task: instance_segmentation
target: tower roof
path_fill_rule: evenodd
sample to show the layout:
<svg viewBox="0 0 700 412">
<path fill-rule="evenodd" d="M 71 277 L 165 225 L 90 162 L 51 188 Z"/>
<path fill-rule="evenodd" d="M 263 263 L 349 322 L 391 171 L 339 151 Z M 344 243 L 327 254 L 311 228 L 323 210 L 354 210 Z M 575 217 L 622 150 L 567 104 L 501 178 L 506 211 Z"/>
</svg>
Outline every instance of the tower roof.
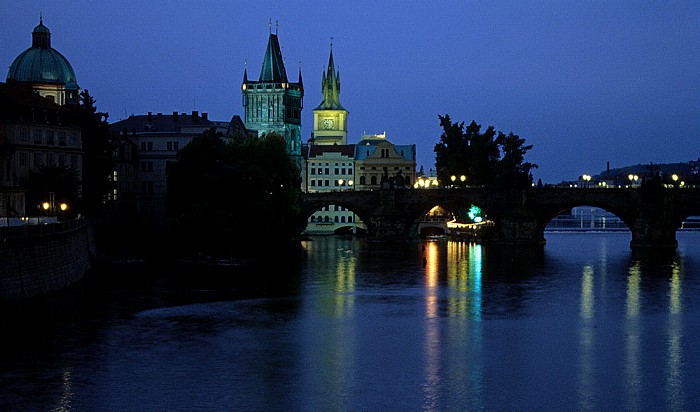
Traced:
<svg viewBox="0 0 700 412">
<path fill-rule="evenodd" d="M 286 69 L 285 69 L 277 34 L 270 33 L 267 47 L 260 75 L 259 82 L 277 82 L 286 83 L 287 81 Z"/>
<path fill-rule="evenodd" d="M 326 110 L 330 109 L 335 110 L 345 110 L 339 101 L 340 87 L 340 76 L 339 71 L 336 72 L 334 63 L 332 47 L 332 42 L 331 47 L 327 71 L 324 71 L 323 75 L 322 86 L 323 100 L 319 106 L 314 110 Z"/>
<path fill-rule="evenodd" d="M 76 83 L 76 77 L 72 67 L 66 58 L 56 50 L 51 47 L 50 42 L 50 32 L 40 19 L 40 23 L 34 29 L 32 33 L 32 46 L 19 55 L 12 63 L 8 72 L 7 80 L 24 83 L 65 84 L 71 82 Z"/>
</svg>

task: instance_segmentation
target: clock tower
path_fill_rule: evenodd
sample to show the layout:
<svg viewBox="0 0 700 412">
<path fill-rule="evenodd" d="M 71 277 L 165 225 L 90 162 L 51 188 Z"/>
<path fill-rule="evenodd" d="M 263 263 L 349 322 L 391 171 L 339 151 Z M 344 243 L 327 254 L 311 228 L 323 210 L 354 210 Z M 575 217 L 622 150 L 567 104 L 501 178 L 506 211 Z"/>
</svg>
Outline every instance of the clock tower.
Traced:
<svg viewBox="0 0 700 412">
<path fill-rule="evenodd" d="M 329 61 L 327 71 L 323 72 L 322 86 L 323 100 L 319 106 L 313 110 L 314 118 L 314 130 L 309 144 L 328 145 L 336 144 L 343 145 L 347 144 L 347 119 L 348 111 L 339 103 L 340 83 L 340 74 L 335 69 L 331 42 L 331 47 Z"/>
</svg>

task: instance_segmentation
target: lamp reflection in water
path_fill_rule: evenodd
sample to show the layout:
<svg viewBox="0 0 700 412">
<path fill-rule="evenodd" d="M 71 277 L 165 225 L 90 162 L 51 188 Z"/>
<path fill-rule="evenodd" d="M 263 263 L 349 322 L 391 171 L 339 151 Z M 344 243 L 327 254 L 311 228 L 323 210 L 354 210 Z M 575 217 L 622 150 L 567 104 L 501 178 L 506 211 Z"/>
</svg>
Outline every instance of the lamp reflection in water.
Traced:
<svg viewBox="0 0 700 412">
<path fill-rule="evenodd" d="M 683 362 L 683 352 L 681 339 L 683 335 L 683 328 L 681 320 L 682 308 L 682 284 L 681 269 L 678 261 L 674 261 L 671 267 L 671 277 L 669 287 L 669 311 L 668 320 L 667 343 L 666 388 L 667 408 L 670 410 L 686 410 L 685 405 L 682 403 L 685 398 L 683 385 L 684 379 L 682 370 Z"/>
<path fill-rule="evenodd" d="M 640 289 L 641 273 L 639 261 L 634 261 L 629 269 L 627 279 L 626 304 L 625 343 L 625 376 L 626 398 L 626 405 L 629 410 L 640 410 L 642 397 L 641 390 L 640 340 L 639 314 L 640 308 Z"/>
<path fill-rule="evenodd" d="M 580 317 L 579 336 L 579 364 L 578 393 L 578 410 L 595 410 L 594 400 L 594 353 L 593 349 L 594 331 L 595 326 L 593 321 L 594 313 L 594 272 L 592 266 L 588 265 L 583 267 L 581 281 Z"/>
<path fill-rule="evenodd" d="M 439 307 L 438 293 L 439 289 L 439 255 L 438 244 L 434 242 L 429 242 L 424 245 L 425 281 L 425 312 L 424 359 L 425 378 L 422 385 L 423 397 L 422 410 L 437 410 L 441 383 L 440 359 L 441 355 L 440 350 L 441 345 Z"/>
</svg>

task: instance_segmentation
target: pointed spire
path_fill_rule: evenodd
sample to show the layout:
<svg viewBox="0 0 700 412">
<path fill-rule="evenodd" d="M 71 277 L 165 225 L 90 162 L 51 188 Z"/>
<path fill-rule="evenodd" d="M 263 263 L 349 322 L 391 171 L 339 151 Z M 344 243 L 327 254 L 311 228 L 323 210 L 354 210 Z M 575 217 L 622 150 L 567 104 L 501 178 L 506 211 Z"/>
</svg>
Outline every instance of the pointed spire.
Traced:
<svg viewBox="0 0 700 412">
<path fill-rule="evenodd" d="M 302 73 L 301 68 L 301 61 L 299 61 L 299 70 L 298 81 L 299 87 L 300 85 L 303 89 Z"/>
<path fill-rule="evenodd" d="M 332 44 L 333 38 L 331 36 L 329 61 L 327 69 L 323 73 L 322 86 L 323 100 L 318 109 L 344 109 L 339 100 L 340 86 L 339 78 L 336 73 L 333 55 Z"/>
<path fill-rule="evenodd" d="M 287 77 L 283 59 L 277 35 L 270 33 L 267 47 L 260 75 L 260 81 L 277 82 L 287 82 Z"/>
</svg>

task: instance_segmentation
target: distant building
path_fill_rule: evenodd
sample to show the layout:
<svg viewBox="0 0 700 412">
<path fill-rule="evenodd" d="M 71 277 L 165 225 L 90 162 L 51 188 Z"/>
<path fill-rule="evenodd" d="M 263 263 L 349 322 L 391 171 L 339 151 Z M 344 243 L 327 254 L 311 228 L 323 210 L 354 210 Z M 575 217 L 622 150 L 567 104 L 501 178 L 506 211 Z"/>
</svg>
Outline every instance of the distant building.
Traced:
<svg viewBox="0 0 700 412">
<path fill-rule="evenodd" d="M 7 77 L 7 84 L 15 83 L 28 86 L 39 95 L 49 99 L 59 105 L 77 105 L 79 101 L 79 88 L 74 71 L 68 60 L 59 52 L 51 47 L 50 37 L 51 33 L 40 18 L 39 24 L 35 27 L 32 33 L 32 46 L 23 52 L 14 60 L 9 69 Z"/>
<path fill-rule="evenodd" d="M 20 217 L 38 214 L 37 205 L 27 203 L 27 182 L 31 172 L 39 171 L 42 166 L 65 166 L 74 170 L 82 177 L 82 154 L 81 129 L 73 111 L 37 94 L 27 85 L 0 83 L 0 197 L 0 215 L 7 217 Z"/>
<path fill-rule="evenodd" d="M 303 179 L 306 183 L 305 191 L 310 193 L 354 190 L 354 159 L 355 145 L 322 144 L 324 145 L 305 145 L 303 152 L 306 173 Z M 341 230 L 346 229 L 348 233 L 356 233 L 357 229 L 366 230 L 363 222 L 357 218 L 354 212 L 338 205 L 329 205 L 316 212 L 307 219 L 306 234 L 334 234 Z"/>
<path fill-rule="evenodd" d="M 371 135 L 363 135 L 361 140 L 356 144 L 355 153 L 355 190 L 372 190 L 382 188 L 411 188 L 416 180 L 416 144 L 404 145 L 395 145 L 386 139 L 386 133 Z"/>
<path fill-rule="evenodd" d="M 224 140 L 229 140 L 238 134 L 245 137 L 256 137 L 256 132 L 247 130 L 239 116 L 234 115 L 229 122 L 215 121 L 210 120 L 206 112 L 193 111 L 189 113 L 177 113 L 167 114 L 150 112 L 146 115 L 134 115 L 110 125 L 113 140 L 119 143 L 117 150 L 122 150 L 114 155 L 118 161 L 112 180 L 116 182 L 117 190 L 112 197 L 122 208 L 127 203 L 136 208 L 135 213 L 139 218 L 156 226 L 163 227 L 167 222 L 166 198 L 167 194 L 167 173 L 169 165 L 176 161 L 177 152 L 182 149 L 194 138 L 211 129 L 221 132 L 224 136 Z M 135 165 L 134 176 L 122 176 L 121 173 L 130 173 Z M 135 155 L 129 150 L 135 150 Z"/>
<path fill-rule="evenodd" d="M 258 81 L 248 80 L 247 67 L 244 71 L 242 86 L 242 93 L 245 128 L 255 130 L 260 137 L 267 133 L 276 132 L 284 136 L 287 143 L 287 151 L 300 166 L 301 160 L 302 132 L 301 127 L 301 114 L 303 106 L 304 89 L 300 69 L 297 83 L 289 82 L 286 72 L 277 34 L 270 32 L 262 67 Z"/>
</svg>

